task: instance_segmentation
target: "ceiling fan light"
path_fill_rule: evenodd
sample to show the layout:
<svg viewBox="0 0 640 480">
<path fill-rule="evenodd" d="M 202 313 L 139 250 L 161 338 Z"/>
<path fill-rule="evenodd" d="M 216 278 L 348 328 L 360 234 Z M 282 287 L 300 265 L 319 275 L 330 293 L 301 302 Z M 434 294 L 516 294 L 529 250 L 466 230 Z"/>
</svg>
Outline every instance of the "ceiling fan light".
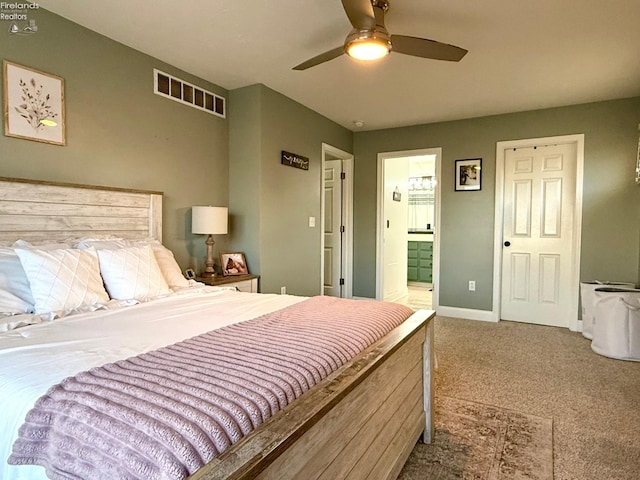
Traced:
<svg viewBox="0 0 640 480">
<path fill-rule="evenodd" d="M 389 54 L 390 48 L 389 43 L 383 40 L 375 38 L 367 38 L 369 39 L 355 40 L 348 44 L 346 48 L 346 52 L 349 56 L 358 60 L 367 61 L 377 60 Z"/>
</svg>

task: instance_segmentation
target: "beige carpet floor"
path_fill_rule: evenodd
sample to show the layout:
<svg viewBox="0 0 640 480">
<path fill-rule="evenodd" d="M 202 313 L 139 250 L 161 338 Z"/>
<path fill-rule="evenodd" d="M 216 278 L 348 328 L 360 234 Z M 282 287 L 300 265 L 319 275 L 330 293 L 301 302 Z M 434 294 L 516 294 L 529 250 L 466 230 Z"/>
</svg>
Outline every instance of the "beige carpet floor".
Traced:
<svg viewBox="0 0 640 480">
<path fill-rule="evenodd" d="M 610 359 L 596 354 L 590 348 L 590 342 L 580 334 L 566 329 L 508 322 L 493 323 L 437 317 L 435 327 L 435 342 L 438 368 L 435 375 L 436 395 L 466 400 L 546 418 L 553 419 L 553 464 L 555 480 L 640 480 L 640 363 Z"/>
<path fill-rule="evenodd" d="M 496 407 L 440 395 L 436 397 L 435 438 L 431 444 L 417 443 L 397 480 L 455 480 L 459 479 L 488 480 L 553 480 L 552 420 Z"/>
</svg>

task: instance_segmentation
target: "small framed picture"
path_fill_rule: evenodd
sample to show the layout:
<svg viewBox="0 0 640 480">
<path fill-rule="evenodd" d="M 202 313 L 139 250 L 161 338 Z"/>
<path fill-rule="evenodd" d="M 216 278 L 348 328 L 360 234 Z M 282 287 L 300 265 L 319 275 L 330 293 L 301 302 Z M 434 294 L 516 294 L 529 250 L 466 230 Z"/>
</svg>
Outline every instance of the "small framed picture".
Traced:
<svg viewBox="0 0 640 480">
<path fill-rule="evenodd" d="M 185 272 L 186 277 L 189 279 L 194 279 L 196 278 L 196 274 L 194 270 L 192 269 L 186 269 Z"/>
<path fill-rule="evenodd" d="M 476 158 L 472 159 L 455 160 L 455 191 L 468 191 L 481 190 L 481 173 L 482 158 Z"/>
<path fill-rule="evenodd" d="M 221 253 L 220 256 L 222 271 L 224 276 L 237 275 L 245 275 L 249 273 L 245 257 L 242 252 L 233 252 L 229 253 Z"/>
<path fill-rule="evenodd" d="M 30 140 L 57 145 L 66 145 L 65 127 L 64 78 L 3 60 L 3 66 L 4 80 L 3 84 L 4 96 L 5 135 Z"/>
</svg>

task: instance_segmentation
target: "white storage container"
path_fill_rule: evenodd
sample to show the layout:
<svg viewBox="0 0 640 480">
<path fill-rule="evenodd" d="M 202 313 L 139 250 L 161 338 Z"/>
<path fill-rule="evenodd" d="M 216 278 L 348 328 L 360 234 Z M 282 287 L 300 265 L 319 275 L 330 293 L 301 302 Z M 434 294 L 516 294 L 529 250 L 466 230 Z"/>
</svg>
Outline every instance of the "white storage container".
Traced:
<svg viewBox="0 0 640 480">
<path fill-rule="evenodd" d="M 593 336 L 591 347 L 594 352 L 609 357 L 623 360 L 640 361 L 640 289 L 626 289 L 605 287 L 596 289 L 594 293 L 595 298 Z"/>
<path fill-rule="evenodd" d="M 627 288 L 635 289 L 635 285 L 631 283 L 619 282 L 604 282 L 595 280 L 597 281 L 583 282 L 580 284 L 582 321 L 582 332 L 583 336 L 589 339 L 592 339 L 594 316 L 594 291 L 598 288 L 606 287 Z"/>
</svg>

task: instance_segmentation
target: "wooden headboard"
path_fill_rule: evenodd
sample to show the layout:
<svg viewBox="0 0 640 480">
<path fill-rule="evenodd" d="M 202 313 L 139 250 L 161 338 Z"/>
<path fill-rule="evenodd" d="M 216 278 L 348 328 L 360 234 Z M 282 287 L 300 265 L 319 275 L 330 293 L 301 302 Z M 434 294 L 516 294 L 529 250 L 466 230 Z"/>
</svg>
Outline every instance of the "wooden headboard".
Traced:
<svg viewBox="0 0 640 480">
<path fill-rule="evenodd" d="M 0 243 L 10 243 L 20 239 L 32 242 L 57 241 L 83 237 L 102 237 L 113 235 L 124 238 L 152 237 L 162 241 L 162 192 L 30 180 L 4 177 L 0 177 Z"/>
</svg>

